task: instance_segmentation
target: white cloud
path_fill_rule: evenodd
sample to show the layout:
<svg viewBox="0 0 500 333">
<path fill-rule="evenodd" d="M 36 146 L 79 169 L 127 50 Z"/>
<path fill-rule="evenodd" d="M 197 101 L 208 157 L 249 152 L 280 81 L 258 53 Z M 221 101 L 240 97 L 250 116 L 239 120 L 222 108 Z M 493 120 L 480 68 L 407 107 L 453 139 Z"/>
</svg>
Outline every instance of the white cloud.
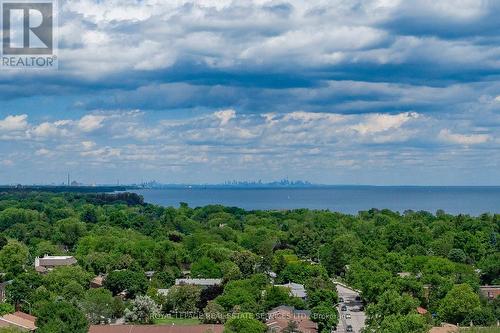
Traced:
<svg viewBox="0 0 500 333">
<path fill-rule="evenodd" d="M 486 143 L 491 139 L 490 135 L 486 134 L 460 134 L 451 132 L 449 129 L 442 129 L 439 133 L 438 137 L 442 140 L 451 143 L 463 145 L 472 145 Z"/>
<path fill-rule="evenodd" d="M 90 132 L 98 129 L 102 127 L 102 125 L 103 120 L 107 117 L 104 116 L 96 115 L 85 115 L 77 122 L 77 126 L 81 131 L 86 132 Z"/>
<path fill-rule="evenodd" d="M 21 115 L 10 115 L 6 117 L 2 120 L 0 120 L 0 132 L 21 131 L 26 129 L 28 125 L 27 120 L 28 116 L 25 114 Z"/>
<path fill-rule="evenodd" d="M 231 109 L 227 109 L 229 110 L 224 110 L 218 111 L 214 113 L 215 117 L 219 119 L 220 121 L 220 125 L 223 126 L 227 125 L 228 122 L 236 116 L 236 111 Z"/>
<path fill-rule="evenodd" d="M 364 120 L 355 125 L 351 128 L 358 132 L 362 135 L 377 133 L 393 129 L 398 129 L 404 124 L 419 117 L 419 114 L 414 112 L 407 112 L 393 115 L 387 114 L 373 114 L 366 116 Z"/>
</svg>

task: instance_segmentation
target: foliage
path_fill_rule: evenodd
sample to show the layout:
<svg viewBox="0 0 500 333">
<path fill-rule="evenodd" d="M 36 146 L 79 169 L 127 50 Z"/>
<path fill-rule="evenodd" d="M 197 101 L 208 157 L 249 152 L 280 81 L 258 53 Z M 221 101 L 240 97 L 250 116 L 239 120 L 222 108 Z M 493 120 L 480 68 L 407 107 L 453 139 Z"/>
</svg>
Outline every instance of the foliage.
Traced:
<svg viewBox="0 0 500 333">
<path fill-rule="evenodd" d="M 167 298 L 166 306 L 166 310 L 175 313 L 181 313 L 191 315 L 197 314 L 198 310 L 197 305 L 200 298 L 201 290 L 199 287 L 191 285 L 181 285 L 170 288 Z"/>
<path fill-rule="evenodd" d="M 72 307 L 69 311 L 84 309 L 89 318 L 115 318 L 123 315 L 124 303 L 117 297 L 111 299 L 107 291 L 88 291 L 90 279 L 98 274 L 108 274 L 104 287 L 114 295 L 127 290 L 129 300 L 147 293 L 164 303 L 156 294 L 156 288 L 169 288 L 190 269 L 192 277 L 224 279 L 222 287 L 202 289 L 173 287 L 171 297 L 162 310 L 233 314 L 264 312 L 277 305 L 289 305 L 321 314 L 333 309 L 338 297 L 330 278 L 336 278 L 360 290 L 367 310 L 369 328 L 376 332 L 420 331 L 426 324 L 427 317 L 416 317 L 416 306 L 423 306 L 439 320 L 487 325 L 500 316 L 500 300 L 480 303 L 477 291 L 481 284 L 500 284 L 500 244 L 498 240 L 500 215 L 484 214 L 479 217 L 408 211 L 403 213 L 374 209 L 353 215 L 303 209 L 284 211 L 248 211 L 216 205 L 194 208 L 184 204 L 177 208 L 145 204 L 139 195 L 127 193 L 109 194 L 12 192 L 0 194 L 0 271 L 5 274 L 4 280 L 14 280 L 6 287 L 7 301 L 25 311 L 41 312 L 51 304 L 62 303 Z M 45 275 L 38 275 L 33 269 L 33 258 L 47 253 L 57 255 L 74 255 L 79 263 L 71 267 L 59 268 Z M 277 274 L 275 284 L 292 282 L 304 284 L 308 294 L 307 302 L 291 297 L 278 288 L 273 288 L 268 274 L 271 270 Z M 52 318 L 42 330 L 57 330 L 57 318 Z M 156 271 L 151 281 L 145 277 L 144 271 Z M 320 324 L 326 327 L 332 323 L 325 321 Z"/>
<path fill-rule="evenodd" d="M 138 296 L 131 302 L 131 308 L 125 310 L 125 319 L 129 322 L 145 324 L 149 324 L 153 323 L 154 319 L 159 316 L 160 310 L 157 304 L 148 296 Z"/>
<path fill-rule="evenodd" d="M 56 332 L 61 333 L 86 333 L 88 330 L 88 323 L 83 313 L 78 308 L 71 304 L 63 301 L 59 301 L 57 302 L 46 302 L 37 310 L 35 314 L 37 317 L 36 326 L 38 327 L 37 332 L 46 333 L 52 333 Z"/>
<path fill-rule="evenodd" d="M 456 285 L 447 293 L 442 302 L 438 313 L 443 320 L 452 323 L 462 323 L 470 313 L 477 310 L 480 306 L 480 301 L 479 297 L 468 284 L 461 284 L 460 285 Z"/>
<path fill-rule="evenodd" d="M 126 291 L 128 297 L 133 298 L 137 295 L 145 294 L 147 287 L 147 280 L 144 273 L 127 270 L 123 270 L 119 271 L 114 271 L 110 273 L 105 280 L 104 287 L 108 289 L 115 295 L 119 294 L 123 291 Z"/>
<path fill-rule="evenodd" d="M 113 318 L 114 314 L 114 304 L 115 300 L 113 297 L 111 292 L 105 289 L 101 288 L 95 289 L 90 289 L 86 292 L 80 305 L 82 310 L 91 324 L 107 323 Z"/>
<path fill-rule="evenodd" d="M 224 333 L 262 333 L 266 332 L 266 326 L 262 323 L 254 318 L 249 314 L 242 313 L 244 314 L 232 318 L 227 321 L 224 328 Z"/>
<path fill-rule="evenodd" d="M 0 304 L 0 316 L 2 316 L 9 313 L 13 313 L 15 310 L 14 306 L 8 303 L 3 302 L 1 303 Z"/>
</svg>

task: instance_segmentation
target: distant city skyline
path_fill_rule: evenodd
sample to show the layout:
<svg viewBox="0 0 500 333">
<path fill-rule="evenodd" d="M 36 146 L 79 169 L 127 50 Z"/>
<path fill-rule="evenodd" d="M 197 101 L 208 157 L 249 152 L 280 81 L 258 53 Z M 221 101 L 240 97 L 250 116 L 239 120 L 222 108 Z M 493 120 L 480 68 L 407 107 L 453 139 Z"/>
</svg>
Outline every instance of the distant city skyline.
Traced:
<svg viewBox="0 0 500 333">
<path fill-rule="evenodd" d="M 0 71 L 0 184 L 62 183 L 69 171 L 81 183 L 139 183 L 143 177 L 165 183 L 221 183 L 228 179 L 261 179 L 268 182 L 287 175 L 292 179 L 306 179 L 312 183 L 331 184 L 411 185 L 500 185 L 500 42 L 496 32 L 500 31 L 500 2 L 488 1 L 311 1 L 215 1 L 188 2 L 64 0 L 59 3 L 59 71 Z"/>
</svg>

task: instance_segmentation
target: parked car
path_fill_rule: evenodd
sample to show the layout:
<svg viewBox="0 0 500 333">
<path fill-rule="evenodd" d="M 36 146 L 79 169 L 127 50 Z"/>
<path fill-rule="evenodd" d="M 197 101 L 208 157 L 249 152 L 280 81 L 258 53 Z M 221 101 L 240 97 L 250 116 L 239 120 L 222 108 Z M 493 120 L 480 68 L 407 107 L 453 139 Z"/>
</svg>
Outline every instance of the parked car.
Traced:
<svg viewBox="0 0 500 333">
<path fill-rule="evenodd" d="M 347 306 L 346 305 L 342 305 L 341 307 L 341 311 L 347 311 Z"/>
<path fill-rule="evenodd" d="M 361 301 L 361 297 L 359 295 L 355 297 L 356 302 L 357 301 Z"/>
<path fill-rule="evenodd" d="M 346 332 L 353 332 L 353 330 L 352 325 L 347 325 L 346 328 Z"/>
<path fill-rule="evenodd" d="M 345 315 L 345 319 L 351 319 L 351 314 L 350 313 L 346 313 Z"/>
<path fill-rule="evenodd" d="M 340 303 L 343 303 L 344 302 L 344 298 L 342 297 L 340 297 L 339 300 Z"/>
</svg>

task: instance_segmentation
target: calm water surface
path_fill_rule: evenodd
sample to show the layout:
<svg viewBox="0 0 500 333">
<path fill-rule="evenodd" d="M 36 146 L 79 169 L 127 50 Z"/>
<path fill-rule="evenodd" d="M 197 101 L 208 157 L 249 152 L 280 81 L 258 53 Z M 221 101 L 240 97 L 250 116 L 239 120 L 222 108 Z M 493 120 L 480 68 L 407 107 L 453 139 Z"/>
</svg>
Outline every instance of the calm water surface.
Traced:
<svg viewBox="0 0 500 333">
<path fill-rule="evenodd" d="M 322 188 L 178 188 L 134 190 L 133 192 L 143 195 L 146 202 L 167 206 L 179 206 L 179 202 L 186 202 L 191 207 L 195 207 L 216 204 L 239 207 L 250 210 L 273 210 L 302 208 L 317 209 L 327 209 L 340 212 L 354 214 L 361 210 L 367 210 L 373 208 L 381 209 L 385 208 L 402 212 L 409 209 L 416 210 L 425 210 L 433 213 L 440 209 L 453 214 L 465 214 L 478 215 L 485 212 L 500 213 L 500 187 L 381 187 L 359 186 L 335 186 Z"/>
</svg>

